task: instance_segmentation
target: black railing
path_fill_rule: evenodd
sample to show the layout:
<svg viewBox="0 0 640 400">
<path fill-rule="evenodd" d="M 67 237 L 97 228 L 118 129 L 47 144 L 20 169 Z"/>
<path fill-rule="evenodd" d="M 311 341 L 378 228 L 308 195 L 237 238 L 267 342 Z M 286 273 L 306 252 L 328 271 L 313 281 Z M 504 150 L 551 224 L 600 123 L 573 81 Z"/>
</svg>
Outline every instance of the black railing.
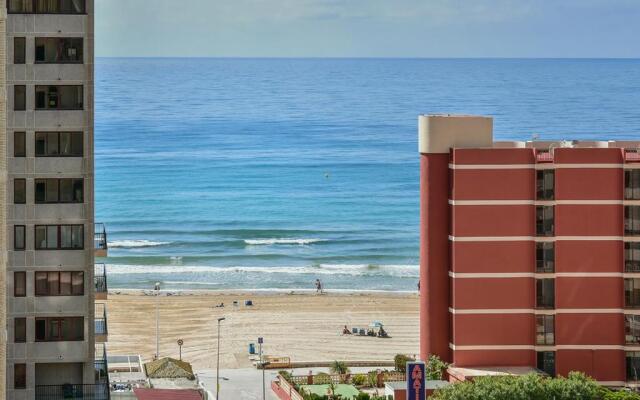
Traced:
<svg viewBox="0 0 640 400">
<path fill-rule="evenodd" d="M 95 383 L 109 383 L 108 367 L 106 347 L 104 343 L 95 343 L 95 356 L 94 360 L 95 376 Z"/>
<path fill-rule="evenodd" d="M 94 246 L 96 250 L 102 250 L 106 251 L 108 247 L 107 244 L 107 234 L 105 225 L 102 223 L 95 223 L 94 228 Z"/>
<path fill-rule="evenodd" d="M 107 318 L 107 313 L 105 304 L 101 303 L 96 303 L 95 322 L 95 335 L 108 335 Z"/>
<path fill-rule="evenodd" d="M 50 400 L 73 399 L 96 400 L 110 400 L 110 388 L 108 383 L 98 383 L 96 384 L 74 384 L 52 385 L 40 385 L 35 387 L 35 400 Z"/>
<path fill-rule="evenodd" d="M 96 293 L 106 293 L 108 290 L 107 281 L 106 268 L 105 264 L 95 264 L 94 282 L 95 288 Z"/>
</svg>

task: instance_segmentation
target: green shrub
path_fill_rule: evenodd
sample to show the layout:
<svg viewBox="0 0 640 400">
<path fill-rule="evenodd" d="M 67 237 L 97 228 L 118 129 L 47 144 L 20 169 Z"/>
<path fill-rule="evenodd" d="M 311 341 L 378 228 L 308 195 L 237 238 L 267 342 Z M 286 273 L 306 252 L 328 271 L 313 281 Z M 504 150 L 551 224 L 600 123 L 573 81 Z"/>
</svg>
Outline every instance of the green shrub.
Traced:
<svg viewBox="0 0 640 400">
<path fill-rule="evenodd" d="M 356 374 L 358 375 L 354 375 L 351 379 L 351 383 L 356 386 L 362 386 L 366 384 L 367 382 L 367 376 L 363 374 Z"/>
<path fill-rule="evenodd" d="M 360 392 L 356 398 L 354 399 L 357 400 L 371 400 L 371 399 L 370 395 L 366 393 Z"/>
<path fill-rule="evenodd" d="M 601 395 L 602 400 L 640 400 L 640 396 L 638 393 L 632 392 L 626 390 L 614 391 L 604 389 Z"/>
<path fill-rule="evenodd" d="M 334 360 L 330 367 L 330 371 L 335 374 L 343 375 L 348 373 L 349 372 L 349 368 L 347 366 L 345 362 L 339 361 L 335 361 Z"/>
<path fill-rule="evenodd" d="M 280 375 L 285 379 L 290 382 L 291 380 L 291 374 L 290 372 L 285 370 L 282 370 L 277 373 Z"/>
<path fill-rule="evenodd" d="M 401 354 L 397 354 L 394 358 L 395 370 L 401 372 L 406 372 L 406 366 L 407 362 L 411 361 L 415 361 L 415 359 L 407 355 Z"/>
<path fill-rule="evenodd" d="M 443 380 L 443 375 L 446 370 L 449 366 L 449 364 L 441 360 L 438 356 L 434 355 L 430 355 L 425 367 L 426 371 L 425 372 L 427 380 Z"/>
</svg>

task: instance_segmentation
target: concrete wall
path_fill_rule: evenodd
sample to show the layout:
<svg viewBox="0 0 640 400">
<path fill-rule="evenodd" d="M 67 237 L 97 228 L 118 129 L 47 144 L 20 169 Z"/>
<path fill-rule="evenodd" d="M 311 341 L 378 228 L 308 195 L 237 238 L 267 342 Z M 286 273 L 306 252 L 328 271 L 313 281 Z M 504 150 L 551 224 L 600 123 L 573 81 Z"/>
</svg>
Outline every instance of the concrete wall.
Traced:
<svg viewBox="0 0 640 400">
<path fill-rule="evenodd" d="M 7 255 L 5 250 L 7 247 L 6 235 L 7 229 L 6 223 L 7 183 L 8 172 L 7 167 L 7 140 L 6 121 L 7 120 L 6 93 L 6 0 L 0 0 L 0 400 L 6 399 L 6 363 L 7 327 L 6 310 L 6 279 Z"/>
</svg>

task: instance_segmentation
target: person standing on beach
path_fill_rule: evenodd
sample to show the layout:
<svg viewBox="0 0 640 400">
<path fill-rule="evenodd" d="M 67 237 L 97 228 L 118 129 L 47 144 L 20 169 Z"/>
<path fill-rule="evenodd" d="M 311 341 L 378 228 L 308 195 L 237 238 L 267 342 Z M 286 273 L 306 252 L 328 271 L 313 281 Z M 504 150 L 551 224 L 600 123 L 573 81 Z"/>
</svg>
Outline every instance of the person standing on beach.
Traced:
<svg viewBox="0 0 640 400">
<path fill-rule="evenodd" d="M 316 279 L 315 286 L 316 284 L 317 293 L 322 294 L 323 292 L 322 288 L 322 284 L 320 280 L 321 279 Z"/>
</svg>

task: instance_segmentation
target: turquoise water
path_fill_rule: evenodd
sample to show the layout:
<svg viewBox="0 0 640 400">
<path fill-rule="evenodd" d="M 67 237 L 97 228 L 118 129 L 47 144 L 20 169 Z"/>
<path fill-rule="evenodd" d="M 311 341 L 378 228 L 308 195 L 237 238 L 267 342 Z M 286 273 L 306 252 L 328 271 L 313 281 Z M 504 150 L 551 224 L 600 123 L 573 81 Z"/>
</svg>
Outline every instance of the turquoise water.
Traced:
<svg viewBox="0 0 640 400">
<path fill-rule="evenodd" d="M 108 264 L 110 288 L 150 288 L 157 279 L 170 289 L 266 289 L 313 288 L 314 279 L 321 278 L 329 290 L 414 290 L 418 275 L 418 190 L 417 115 L 421 113 L 465 113 L 494 115 L 496 139 L 528 139 L 535 133 L 542 139 L 640 139 L 640 60 L 479 60 L 343 59 L 103 59 L 96 60 L 96 220 L 107 224 L 110 246 Z"/>
</svg>

